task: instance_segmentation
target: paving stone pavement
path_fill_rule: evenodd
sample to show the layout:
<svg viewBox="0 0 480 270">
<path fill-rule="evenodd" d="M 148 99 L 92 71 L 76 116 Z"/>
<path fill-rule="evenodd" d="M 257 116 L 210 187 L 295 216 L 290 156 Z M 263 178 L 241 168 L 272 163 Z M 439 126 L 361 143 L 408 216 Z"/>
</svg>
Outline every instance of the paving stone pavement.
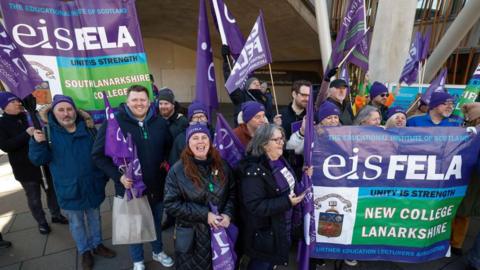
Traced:
<svg viewBox="0 0 480 270">
<path fill-rule="evenodd" d="M 14 180 L 10 167 L 5 155 L 0 155 L 0 229 L 5 239 L 13 242 L 13 248 L 0 250 L 0 270 L 74 270 L 81 269 L 81 260 L 76 251 L 74 242 L 69 233 L 68 226 L 64 225 L 52 224 L 52 232 L 46 236 L 39 234 L 36 224 L 28 209 L 25 196 L 20 184 Z M 105 245 L 114 249 L 117 253 L 117 257 L 113 259 L 95 257 L 95 269 L 131 269 L 132 264 L 126 246 L 111 246 L 111 214 L 112 196 L 114 192 L 112 183 L 107 184 L 107 198 L 101 206 L 102 218 L 102 229 Z M 343 270 L 353 269 L 358 270 L 461 270 L 465 269 L 463 258 L 455 256 L 421 264 L 411 264 L 387 262 L 360 262 L 357 267 L 342 266 Z M 468 249 L 472 246 L 474 238 L 480 229 L 480 219 L 473 219 L 468 234 L 464 248 Z M 151 260 L 151 250 L 149 245 L 145 245 L 146 265 L 147 270 L 162 269 L 169 269 L 160 266 L 160 264 Z M 172 228 L 163 233 L 164 250 L 169 254 L 173 254 Z M 298 269 L 295 260 L 295 248 L 291 250 L 290 267 L 278 267 L 279 270 Z M 317 270 L 334 270 L 334 261 L 327 261 L 326 266 L 317 266 Z M 45 206 L 46 206 L 45 198 L 42 198 Z"/>
</svg>

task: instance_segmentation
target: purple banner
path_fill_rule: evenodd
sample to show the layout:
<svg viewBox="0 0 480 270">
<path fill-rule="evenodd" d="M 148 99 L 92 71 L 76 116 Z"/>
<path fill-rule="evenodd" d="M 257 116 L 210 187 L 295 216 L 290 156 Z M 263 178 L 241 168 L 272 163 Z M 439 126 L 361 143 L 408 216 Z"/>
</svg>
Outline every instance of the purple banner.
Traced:
<svg viewBox="0 0 480 270">
<path fill-rule="evenodd" d="M 404 67 L 401 74 L 400 82 L 404 82 L 409 85 L 413 83 L 417 80 L 419 69 L 418 65 L 421 60 L 421 57 L 423 53 L 423 40 L 422 36 L 420 32 L 416 32 L 415 38 L 412 42 L 409 52 L 409 55 L 407 59 Z"/>
<path fill-rule="evenodd" d="M 421 99 L 424 103 L 428 105 L 430 103 L 430 99 L 433 92 L 444 92 L 446 91 L 445 87 L 447 74 L 447 69 L 446 67 L 442 69 L 438 75 L 431 83 L 424 94 L 422 94 Z"/>
<path fill-rule="evenodd" d="M 244 147 L 236 136 L 226 120 L 221 113 L 217 113 L 217 118 L 215 134 L 214 141 L 214 145 L 220 153 L 221 157 L 233 168 L 235 168 L 239 161 L 244 158 L 245 154 L 245 149 Z"/>
<path fill-rule="evenodd" d="M 62 94 L 72 97 L 78 107 L 92 113 L 104 110 L 103 93 L 105 92 L 113 107 L 117 107 L 120 103 L 125 101 L 128 87 L 134 84 L 141 85 L 150 90 L 152 85 L 150 80 L 148 66 L 136 12 L 134 0 L 76 1 L 0 0 L 0 5 L 5 22 L 5 28 L 17 45 L 20 51 L 38 73 L 44 82 L 46 92 L 50 91 L 51 96 Z M 104 114 L 96 114 L 102 118 Z"/>
<path fill-rule="evenodd" d="M 255 23 L 242 51 L 235 64 L 225 85 L 229 93 L 232 93 L 235 89 L 243 87 L 248 75 L 252 73 L 254 70 L 272 62 L 272 59 L 263 19 L 263 13 L 261 12 Z"/>
<path fill-rule="evenodd" d="M 381 127 L 326 127 L 317 131 L 314 144 L 313 159 L 314 172 L 313 179 L 315 217 L 315 245 L 310 257 L 337 259 L 382 260 L 405 262 L 425 262 L 449 255 L 449 241 L 451 233 L 451 223 L 467 189 L 471 174 L 478 162 L 480 147 L 480 139 L 475 128 L 442 128 L 440 133 L 438 128 L 399 128 L 385 129 Z"/>
<path fill-rule="evenodd" d="M 10 91 L 22 99 L 34 91 L 36 86 L 43 81 L 35 70 L 31 66 L 20 51 L 15 43 L 0 22 L 0 79 L 7 87 Z"/>
</svg>

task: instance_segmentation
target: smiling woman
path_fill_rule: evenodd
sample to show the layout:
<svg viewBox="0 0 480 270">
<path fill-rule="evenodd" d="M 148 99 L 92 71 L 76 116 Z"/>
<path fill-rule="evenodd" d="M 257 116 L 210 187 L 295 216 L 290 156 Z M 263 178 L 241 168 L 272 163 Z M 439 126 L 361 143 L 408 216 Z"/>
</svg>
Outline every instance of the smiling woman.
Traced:
<svg viewBox="0 0 480 270">
<path fill-rule="evenodd" d="M 229 168 L 221 158 L 218 152 L 211 144 L 210 132 L 207 126 L 197 123 L 189 126 L 186 132 L 186 147 L 182 153 L 181 158 L 170 170 L 166 180 L 164 203 L 168 213 L 176 218 L 175 234 L 176 269 L 200 270 L 212 268 L 212 255 L 210 229 L 228 228 L 234 212 L 234 203 L 235 197 L 233 177 Z M 218 214 L 213 213 L 207 205 L 214 205 L 218 207 Z"/>
</svg>

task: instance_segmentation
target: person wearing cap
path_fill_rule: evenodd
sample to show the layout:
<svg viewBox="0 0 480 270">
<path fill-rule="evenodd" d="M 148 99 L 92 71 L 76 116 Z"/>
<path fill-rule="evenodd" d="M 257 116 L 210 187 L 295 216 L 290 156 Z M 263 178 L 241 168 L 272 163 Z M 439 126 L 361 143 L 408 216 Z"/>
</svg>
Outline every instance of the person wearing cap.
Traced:
<svg viewBox="0 0 480 270">
<path fill-rule="evenodd" d="M 451 117 L 454 108 L 453 97 L 446 92 L 434 92 L 431 96 L 430 100 L 428 113 L 421 115 L 410 117 L 407 121 L 407 127 L 425 127 L 432 126 L 430 127 L 441 126 L 460 126 L 458 120 Z"/>
<path fill-rule="evenodd" d="M 341 79 L 336 79 L 331 81 L 328 89 L 328 96 L 327 100 L 337 106 L 341 113 L 340 116 L 340 121 L 342 125 L 352 125 L 354 116 L 352 108 L 350 103 L 346 99 L 347 95 L 347 91 L 348 85 L 345 80 Z"/>
<path fill-rule="evenodd" d="M 157 100 L 159 113 L 162 118 L 166 120 L 170 133 L 171 137 L 174 138 L 188 127 L 188 121 L 186 117 L 182 114 L 177 112 L 175 108 L 175 103 L 176 103 L 174 94 L 172 90 L 167 88 L 163 88 L 158 91 Z"/>
<path fill-rule="evenodd" d="M 211 228 L 228 228 L 234 215 L 235 201 L 235 182 L 229 166 L 223 161 L 218 151 L 213 147 L 211 134 L 207 126 L 199 123 L 194 123 L 187 128 L 185 138 L 187 146 L 182 152 L 180 160 L 175 163 L 170 170 L 167 177 L 165 191 L 165 206 L 168 213 L 176 218 L 175 232 L 176 240 L 182 241 L 181 246 L 176 242 L 174 246 L 176 255 L 176 269 L 183 270 L 203 270 L 212 268 Z M 218 212 L 213 211 L 209 205 L 218 206 Z"/>
<path fill-rule="evenodd" d="M 3 114 L 0 118 L 0 149 L 8 154 L 8 157 L 15 179 L 20 182 L 25 192 L 27 199 L 28 206 L 32 215 L 36 221 L 41 234 L 49 234 L 50 228 L 45 217 L 41 199 L 41 188 L 45 191 L 47 199 L 47 204 L 52 217 L 52 223 L 68 224 L 67 219 L 61 214 L 59 206 L 57 202 L 55 192 L 52 186 L 51 177 L 47 167 L 45 170 L 45 175 L 48 184 L 51 188 L 45 189 L 40 168 L 32 164 L 28 157 L 29 145 L 29 139 L 33 134 L 34 128 L 29 126 L 28 121 L 28 117 L 20 99 L 15 95 L 9 92 L 0 92 L 0 104 Z"/>
<path fill-rule="evenodd" d="M 326 100 L 319 108 L 315 115 L 317 126 L 340 126 L 340 111 L 336 105 Z M 304 146 L 305 117 L 304 118 L 300 129 L 292 134 L 286 145 L 286 150 L 294 150 L 295 154 L 299 155 L 303 154 Z"/>
<path fill-rule="evenodd" d="M 292 131 L 291 123 L 302 121 L 306 113 L 306 110 L 311 92 L 312 84 L 308 81 L 303 80 L 299 80 L 294 82 L 291 89 L 292 101 L 287 107 L 282 110 L 280 114 L 282 119 L 282 127 L 284 130 L 287 139 L 291 137 Z"/>
<path fill-rule="evenodd" d="M 381 124 L 385 124 L 388 118 L 388 107 L 385 105 L 389 96 L 388 89 L 385 85 L 377 81 L 376 81 L 371 85 L 370 90 L 370 100 L 369 105 L 376 107 L 379 111 L 381 116 Z"/>
<path fill-rule="evenodd" d="M 103 245 L 100 212 L 100 206 L 105 198 L 105 186 L 108 179 L 103 172 L 95 166 L 91 157 L 91 152 L 96 132 L 94 126 L 88 126 L 83 117 L 79 114 L 73 101 L 70 97 L 62 95 L 55 95 L 51 107 L 41 115 L 46 116 L 43 120 L 47 123 L 47 134 L 39 130 L 35 130 L 30 141 L 29 157 L 34 165 L 48 165 L 52 173 L 54 186 L 59 204 L 68 218 L 71 234 L 82 257 L 82 269 L 92 269 L 94 263 L 92 253 L 107 258 L 115 257 L 116 253 Z"/>
<path fill-rule="evenodd" d="M 391 128 L 395 127 L 399 128 L 402 127 L 406 127 L 407 117 L 406 112 L 400 107 L 396 106 L 388 109 L 387 120 L 385 124 L 386 129 L 387 128 Z"/>
<path fill-rule="evenodd" d="M 241 120 L 239 126 L 234 129 L 233 131 L 243 145 L 246 147 L 254 135 L 256 130 L 262 125 L 266 124 L 268 122 L 265 116 L 265 109 L 263 105 L 257 102 L 253 101 L 249 101 L 242 104 L 242 111 L 240 112 L 239 119 Z"/>
<path fill-rule="evenodd" d="M 187 113 L 189 125 L 197 123 L 207 126 L 210 131 L 210 134 L 213 136 L 215 132 L 215 128 L 209 123 L 208 110 L 206 106 L 202 103 L 198 101 L 193 101 L 188 108 L 188 115 Z M 184 130 L 175 137 L 173 145 L 169 155 L 169 159 L 168 160 L 170 165 L 175 164 L 180 158 L 181 153 L 185 149 L 186 145 L 186 130 Z"/>
<path fill-rule="evenodd" d="M 152 211 L 157 239 L 150 243 L 152 247 L 152 259 L 165 267 L 171 267 L 174 263 L 173 259 L 165 253 L 163 247 L 161 226 L 164 210 L 163 197 L 166 173 L 162 166 L 168 157 L 168 153 L 172 140 L 166 121 L 161 117 L 155 115 L 154 110 L 150 105 L 149 92 L 144 86 L 138 85 L 132 85 L 127 90 L 127 96 L 126 103 L 122 103 L 118 108 L 118 112 L 115 117 L 123 134 L 131 134 L 132 140 L 136 147 L 139 161 L 141 165 L 143 181 L 147 187 L 143 195 L 147 197 Z M 123 199 L 126 190 L 132 187 L 133 181 L 124 174 L 122 174 L 114 164 L 111 158 L 105 155 L 105 136 L 107 125 L 106 120 L 100 128 L 92 151 L 92 156 L 95 164 L 113 180 L 115 185 L 115 196 Z M 129 245 L 129 250 L 133 263 L 133 270 L 141 270 L 145 269 L 143 243 Z"/>
</svg>

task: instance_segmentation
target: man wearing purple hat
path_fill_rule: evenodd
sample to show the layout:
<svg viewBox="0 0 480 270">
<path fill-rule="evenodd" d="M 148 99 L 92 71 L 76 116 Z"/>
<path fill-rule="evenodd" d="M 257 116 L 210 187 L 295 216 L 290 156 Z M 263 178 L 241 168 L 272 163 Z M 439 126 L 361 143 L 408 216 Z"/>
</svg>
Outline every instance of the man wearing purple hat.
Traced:
<svg viewBox="0 0 480 270">
<path fill-rule="evenodd" d="M 429 112 L 423 115 L 414 116 L 408 119 L 407 126 L 411 127 L 446 126 L 461 126 L 458 120 L 451 117 L 454 108 L 453 97 L 446 92 L 434 92 L 431 97 L 429 105 Z"/>
<path fill-rule="evenodd" d="M 242 108 L 240 117 L 242 121 L 233 131 L 243 145 L 246 147 L 254 135 L 257 128 L 264 124 L 268 123 L 265 114 L 265 107 L 261 104 L 257 102 L 253 101 L 249 101 L 242 104 Z"/>
<path fill-rule="evenodd" d="M 369 105 L 376 107 L 379 111 L 382 117 L 381 124 L 384 125 L 388 118 L 388 107 L 384 105 L 387 101 L 388 95 L 389 97 L 388 89 L 385 85 L 377 81 L 376 81 L 371 85 L 370 90 L 370 101 Z"/>
<path fill-rule="evenodd" d="M 114 258 L 116 253 L 103 245 L 100 207 L 105 198 L 105 186 L 108 179 L 103 172 L 95 166 L 91 157 L 91 153 L 96 134 L 96 129 L 85 121 L 83 117 L 79 114 L 73 101 L 70 97 L 62 95 L 55 95 L 50 109 L 46 114 L 48 118 L 43 120 L 48 123 L 47 134 L 38 129 L 34 131 L 33 137 L 30 141 L 29 158 L 35 165 L 49 165 L 53 178 L 53 182 L 56 192 L 58 201 L 68 218 L 70 227 L 70 231 L 75 242 L 79 253 L 82 257 L 82 269 L 92 269 L 94 262 L 92 253 L 107 258 Z"/>
<path fill-rule="evenodd" d="M 49 234 L 50 228 L 45 217 L 41 199 L 41 189 L 43 188 L 47 197 L 47 202 L 52 218 L 52 223 L 68 224 L 67 218 L 61 215 L 60 209 L 57 202 L 55 192 L 52 187 L 50 174 L 48 170 L 45 171 L 48 183 L 51 188 L 45 189 L 40 168 L 32 164 L 28 157 L 29 146 L 28 142 L 34 131 L 34 127 L 29 127 L 27 115 L 20 99 L 15 95 L 9 92 L 0 92 L 0 107 L 3 111 L 3 115 L 0 119 L 0 149 L 8 154 L 9 159 L 15 179 L 20 182 L 26 194 L 28 205 L 33 217 L 37 222 L 39 230 L 41 234 Z"/>
<path fill-rule="evenodd" d="M 319 108 L 315 115 L 315 119 L 318 126 L 340 126 L 340 111 L 338 107 L 334 104 L 326 100 Z M 305 118 L 300 129 L 294 133 L 292 135 L 288 141 L 286 147 L 287 150 L 294 150 L 297 155 L 303 154 L 304 146 L 304 138 L 305 122 Z"/>
</svg>

